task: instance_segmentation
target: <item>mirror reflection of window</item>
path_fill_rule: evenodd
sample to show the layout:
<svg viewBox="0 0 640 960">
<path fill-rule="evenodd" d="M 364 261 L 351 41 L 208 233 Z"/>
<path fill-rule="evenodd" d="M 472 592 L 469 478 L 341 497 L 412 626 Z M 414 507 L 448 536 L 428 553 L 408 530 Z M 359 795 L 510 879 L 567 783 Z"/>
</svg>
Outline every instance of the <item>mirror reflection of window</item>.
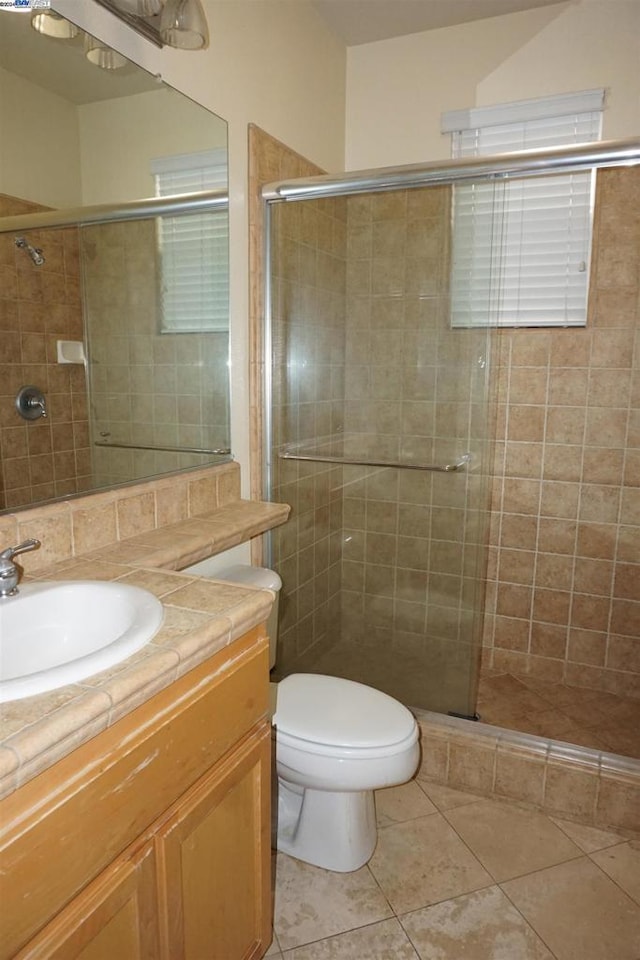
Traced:
<svg viewBox="0 0 640 960">
<path fill-rule="evenodd" d="M 163 217 L 158 220 L 158 239 L 160 255 L 160 333 L 185 333 L 223 331 L 228 330 L 228 216 L 226 208 L 209 212 Z M 154 176 L 156 196 L 162 197 L 208 190 L 226 189 L 227 179 L 226 150 L 214 150 L 160 158 L 152 161 L 151 170 Z"/>
</svg>

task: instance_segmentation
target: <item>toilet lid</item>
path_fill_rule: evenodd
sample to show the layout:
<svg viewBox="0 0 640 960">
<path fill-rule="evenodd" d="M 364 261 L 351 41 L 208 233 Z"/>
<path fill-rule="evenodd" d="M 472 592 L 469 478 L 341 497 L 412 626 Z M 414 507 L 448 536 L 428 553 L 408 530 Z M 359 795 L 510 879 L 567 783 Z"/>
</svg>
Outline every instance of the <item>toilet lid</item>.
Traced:
<svg viewBox="0 0 640 960">
<path fill-rule="evenodd" d="M 278 729 L 297 738 L 326 745 L 359 748 L 373 748 L 397 743 L 410 736 L 415 727 L 414 717 L 407 708 L 391 697 L 366 685 L 331 676 L 306 674 L 292 674 L 278 684 L 276 713 L 273 721 Z"/>
</svg>

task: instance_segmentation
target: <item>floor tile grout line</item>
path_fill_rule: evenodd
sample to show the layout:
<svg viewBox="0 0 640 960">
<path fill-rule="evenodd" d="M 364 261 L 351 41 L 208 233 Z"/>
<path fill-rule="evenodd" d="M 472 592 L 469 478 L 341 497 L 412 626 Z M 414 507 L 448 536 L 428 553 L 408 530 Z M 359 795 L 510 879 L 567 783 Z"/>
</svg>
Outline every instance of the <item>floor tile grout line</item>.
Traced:
<svg viewBox="0 0 640 960">
<path fill-rule="evenodd" d="M 401 912 L 396 910 L 370 866 L 371 861 L 366 864 L 369 877 L 380 893 L 390 912 L 387 916 L 348 928 L 318 939 L 295 945 L 287 951 L 282 950 L 275 930 L 276 945 L 279 952 L 272 955 L 275 960 L 279 957 L 285 958 L 299 948 L 326 941 L 391 920 L 396 920 L 419 960 L 425 960 L 405 927 L 403 919 L 408 916 L 437 905 L 448 903 L 484 890 L 497 888 L 521 918 L 526 927 L 530 929 L 556 960 L 556 956 L 532 922 L 528 920 L 503 887 L 509 883 L 576 862 L 591 863 L 604 882 L 612 884 L 634 913 L 640 913 L 640 902 L 626 890 L 618 880 L 606 872 L 594 858 L 597 854 L 623 846 L 629 846 L 630 838 L 623 837 L 589 852 L 583 849 L 550 815 L 540 811 L 528 811 L 540 816 L 549 824 L 556 827 L 576 849 L 576 855 L 557 862 L 504 879 L 498 880 L 466 841 L 449 818 L 455 811 L 482 801 L 528 810 L 514 801 L 502 800 L 467 794 L 468 802 L 441 810 L 430 797 L 420 781 L 415 780 L 422 792 L 433 805 L 434 810 L 416 817 L 412 816 L 390 822 L 385 829 L 432 818 L 435 812 L 441 814 L 442 821 L 447 824 L 469 853 L 491 879 L 490 883 L 471 890 L 438 900 Z M 465 796 L 465 790 L 457 792 Z"/>
<path fill-rule="evenodd" d="M 504 803 L 509 807 L 515 806 L 519 810 L 526 810 L 534 814 L 538 814 L 550 824 L 560 830 L 578 852 L 575 856 L 568 857 L 553 864 L 510 877 L 500 880 L 496 878 L 458 831 L 447 815 L 445 810 L 439 811 L 459 839 L 498 886 L 503 883 L 508 883 L 512 880 L 519 880 L 532 874 L 571 862 L 575 860 L 586 859 L 590 860 L 604 876 L 611 880 L 632 903 L 640 907 L 640 902 L 633 897 L 592 858 L 591 853 L 600 853 L 605 850 L 610 850 L 616 847 L 628 846 L 630 841 L 622 837 L 615 843 L 606 845 L 590 852 L 583 849 L 552 817 L 545 813 L 534 809 L 529 811 L 527 807 L 521 807 L 517 802 L 496 800 L 485 797 L 479 797 L 477 801 L 470 802 L 487 801 L 491 803 Z M 434 814 L 424 814 L 423 817 L 411 817 L 406 820 L 396 821 L 400 823 L 408 823 Z M 462 804 L 459 806 L 448 808 L 453 811 L 458 810 L 463 806 L 467 806 L 471 804 Z M 432 906 L 435 902 L 442 903 L 447 901 L 435 901 L 424 906 Z M 486 889 L 484 886 L 477 889 Z M 416 909 L 424 909 L 423 906 Z M 448 899 L 455 899 L 454 896 Z M 394 914 L 399 917 L 399 914 Z"/>
<path fill-rule="evenodd" d="M 462 803 L 450 808 L 440 808 L 435 801 L 429 795 L 427 789 L 422 786 L 423 783 L 433 783 L 434 786 L 439 787 L 443 787 L 454 792 L 465 793 L 465 791 L 457 790 L 457 788 L 449 787 L 448 784 L 441 784 L 435 781 L 425 780 L 427 781 L 422 781 L 416 778 L 415 781 L 420 787 L 427 797 L 433 804 L 436 808 L 436 812 L 443 813 L 445 809 L 455 809 L 459 806 L 465 806 L 486 799 L 486 798 L 478 795 L 468 794 L 467 795 L 473 798 L 467 803 Z"/>
<path fill-rule="evenodd" d="M 392 916 L 396 916 L 395 910 L 382 886 L 375 875 L 370 865 L 374 855 L 375 855 L 375 847 L 374 852 L 365 866 L 369 874 L 373 880 L 376 886 L 380 891 L 391 912 Z"/>
<path fill-rule="evenodd" d="M 580 860 L 588 861 L 594 865 L 604 878 L 614 884 L 621 891 L 634 907 L 638 907 L 640 911 L 640 905 L 611 877 L 595 863 L 587 853 L 583 853 L 581 857 L 576 857 L 554 864 L 531 871 L 529 873 L 499 881 L 496 881 L 502 890 L 502 886 L 516 880 L 520 880 L 543 872 L 546 870 L 552 870 L 556 867 L 561 867 L 569 863 L 574 863 Z M 507 895 L 506 891 L 502 891 Z"/>
<path fill-rule="evenodd" d="M 467 897 L 484 890 L 498 890 L 507 900 L 521 918 L 526 927 L 530 929 L 550 953 L 552 960 L 558 960 L 557 956 L 541 935 L 508 896 L 497 881 L 488 886 L 449 898 L 448 900 L 438 901 L 415 910 L 409 911 L 397 918 L 410 939 L 411 939 L 409 934 L 404 927 L 403 918 L 422 911 L 429 908 L 429 907 L 451 902 Z M 420 956 L 420 952 L 416 946 L 415 948 Z"/>
<path fill-rule="evenodd" d="M 453 831 L 479 866 L 484 870 L 491 879 L 491 883 L 482 885 L 469 892 L 470 893 L 485 889 L 498 883 L 498 882 L 484 865 L 473 851 L 458 833 L 446 817 L 443 811 L 436 811 L 441 814 L 446 823 Z M 423 909 L 429 906 L 432 906 L 438 903 L 443 903 L 456 897 L 449 897 L 439 900 L 435 900 L 415 909 Z M 423 817 L 414 819 L 425 819 L 429 816 L 434 816 L 430 814 Z M 396 917 L 400 916 L 392 906 Z M 414 821 L 402 821 L 405 822 L 416 822 Z M 404 911 L 407 913 L 412 911 Z"/>
<path fill-rule="evenodd" d="M 637 900 L 630 894 L 624 888 L 617 880 L 609 874 L 594 860 L 590 854 L 586 854 L 591 863 L 596 867 L 603 876 L 613 883 L 630 902 L 640 911 L 640 900 Z M 602 851 L 593 851 L 594 854 Z M 626 844 L 618 844 L 617 846 L 621 846 Z M 612 847 L 602 849 L 612 849 Z"/>
<path fill-rule="evenodd" d="M 554 960 L 559 960 L 557 955 L 543 936 L 528 919 L 509 895 L 503 888 L 502 884 L 499 883 L 498 886 L 501 892 L 505 897 L 524 922 L 534 933 L 547 949 Z M 503 883 L 510 882 L 508 881 L 503 881 Z"/>
<path fill-rule="evenodd" d="M 640 914 L 640 904 L 632 897 L 611 877 L 594 862 L 589 855 L 585 852 L 582 858 L 576 858 L 534 871 L 521 877 L 512 878 L 499 882 L 498 885 L 501 891 L 521 916 L 526 923 L 530 926 L 552 954 L 555 960 L 559 960 L 554 952 L 534 926 L 527 918 L 512 899 L 504 888 L 504 884 L 510 883 L 512 879 L 521 879 L 526 876 L 530 876 L 570 862 L 574 862 L 579 859 L 583 859 L 590 862 L 596 867 L 606 880 L 610 880 L 630 902 L 632 906 L 638 909 Z M 640 954 L 637 959 L 640 960 Z"/>
<path fill-rule="evenodd" d="M 286 950 L 281 947 L 280 942 L 275 925 L 275 915 L 273 924 L 274 935 L 277 939 L 278 947 L 283 955 L 292 950 L 307 946 L 314 943 L 319 943 L 325 940 L 369 926 L 377 923 L 396 918 L 395 912 L 389 901 L 369 867 L 369 862 L 364 865 L 377 886 L 380 890 L 390 911 L 389 915 L 370 922 L 349 927 L 334 934 L 313 940 L 300 943 Z M 290 855 L 281 853 L 279 855 L 288 857 Z M 277 886 L 277 869 L 276 871 L 276 888 Z M 324 871 L 328 873 L 333 873 L 333 871 Z M 297 858 L 290 858 L 294 860 Z"/>
<path fill-rule="evenodd" d="M 286 958 L 287 954 L 299 949 L 309 947 L 318 944 L 324 943 L 345 935 L 376 926 L 381 923 L 392 921 L 396 921 L 404 934 L 409 938 L 396 915 L 392 914 L 391 916 L 382 918 L 350 928 L 328 936 L 298 944 L 286 950 L 281 950 L 282 956 Z M 264 959 L 269 960 L 269 958 Z"/>
<path fill-rule="evenodd" d="M 583 858 L 587 855 L 579 846 L 576 842 L 569 837 L 566 838 L 575 846 L 578 853 L 575 855 L 546 866 L 520 874 L 500 880 L 493 875 L 490 870 L 459 833 L 454 824 L 450 821 L 448 817 L 444 817 L 459 838 L 467 847 L 483 868 L 494 880 L 495 885 L 508 882 L 525 877 L 544 869 L 548 869 L 569 862 Z M 548 815 L 542 811 L 520 806 L 517 801 L 505 800 L 499 798 L 487 797 L 482 799 L 490 803 L 502 804 L 533 814 L 542 816 L 546 820 L 550 822 L 559 829 L 550 819 Z"/>
<path fill-rule="evenodd" d="M 591 857 L 591 853 L 600 852 L 630 842 L 628 838 L 618 835 L 619 839 L 615 843 L 606 844 L 602 847 L 598 847 L 592 851 L 583 850 L 584 854 Z M 568 818 L 564 818 L 558 817 L 556 820 L 552 814 L 545 814 L 568 838 L 581 849 L 583 849 L 577 841 L 571 837 L 569 833 L 564 828 L 560 820 L 571 822 Z M 575 825 L 580 826 L 585 826 L 589 829 L 599 830 L 600 828 L 580 823 L 579 821 L 574 821 Z"/>
</svg>

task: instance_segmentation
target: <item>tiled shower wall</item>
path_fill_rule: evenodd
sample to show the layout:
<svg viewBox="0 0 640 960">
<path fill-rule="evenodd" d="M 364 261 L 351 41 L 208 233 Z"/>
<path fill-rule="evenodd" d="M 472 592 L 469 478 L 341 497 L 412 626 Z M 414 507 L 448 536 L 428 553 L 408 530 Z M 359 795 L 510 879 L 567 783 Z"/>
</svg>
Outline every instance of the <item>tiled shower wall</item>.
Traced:
<svg viewBox="0 0 640 960">
<path fill-rule="evenodd" d="M 490 569 L 485 637 L 484 666 L 640 697 L 640 168 L 599 171 L 587 328 L 500 331 L 497 335 L 495 377 L 497 412 Z"/>
<path fill-rule="evenodd" d="M 221 448 L 229 446 L 228 369 L 228 336 L 226 332 L 167 334 L 159 332 L 159 304 L 158 249 L 155 220 L 142 220 L 82 227 L 81 235 L 90 366 L 93 440 L 162 447 Z M 95 483 L 101 486 L 211 462 L 210 456 L 139 449 L 109 449 L 92 446 Z"/>
<path fill-rule="evenodd" d="M 83 491 L 89 485 L 91 469 L 89 451 L 85 373 L 83 365 L 57 363 L 56 340 L 83 340 L 77 228 L 25 231 L 24 236 L 32 246 L 42 248 L 45 258 L 44 265 L 35 266 L 25 251 L 15 247 L 15 234 L 0 234 L 0 483 L 0 509 L 14 508 L 38 501 Z M 15 410 L 15 397 L 20 387 L 28 384 L 38 386 L 45 395 L 48 417 L 26 422 Z M 14 197 L 0 196 L 0 217 L 31 213 L 43 208 Z"/>
</svg>

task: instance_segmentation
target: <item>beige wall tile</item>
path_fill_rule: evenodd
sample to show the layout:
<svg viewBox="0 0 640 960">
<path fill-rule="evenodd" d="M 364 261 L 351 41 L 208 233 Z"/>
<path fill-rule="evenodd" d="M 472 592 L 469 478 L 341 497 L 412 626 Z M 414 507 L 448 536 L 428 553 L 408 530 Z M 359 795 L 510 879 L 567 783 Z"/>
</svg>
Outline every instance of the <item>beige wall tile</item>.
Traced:
<svg viewBox="0 0 640 960">
<path fill-rule="evenodd" d="M 494 771 L 496 755 L 495 744 L 475 742 L 450 742 L 448 783 L 455 788 L 483 793 L 491 792 L 494 779 Z"/>
<path fill-rule="evenodd" d="M 637 779 L 607 772 L 602 774 L 596 809 L 596 825 L 614 829 L 619 828 L 626 828 L 636 831 L 640 830 L 640 786 Z"/>
<path fill-rule="evenodd" d="M 523 751 L 509 745 L 498 744 L 496 758 L 494 790 L 496 795 L 530 803 L 538 807 L 542 806 L 544 792 L 545 758 L 532 756 L 530 752 Z"/>
<path fill-rule="evenodd" d="M 575 818 L 593 822 L 598 794 L 599 783 L 597 773 L 590 770 L 577 768 L 573 769 L 566 764 L 561 764 L 550 761 L 547 766 L 544 800 L 545 809 L 560 816 Z"/>
</svg>

